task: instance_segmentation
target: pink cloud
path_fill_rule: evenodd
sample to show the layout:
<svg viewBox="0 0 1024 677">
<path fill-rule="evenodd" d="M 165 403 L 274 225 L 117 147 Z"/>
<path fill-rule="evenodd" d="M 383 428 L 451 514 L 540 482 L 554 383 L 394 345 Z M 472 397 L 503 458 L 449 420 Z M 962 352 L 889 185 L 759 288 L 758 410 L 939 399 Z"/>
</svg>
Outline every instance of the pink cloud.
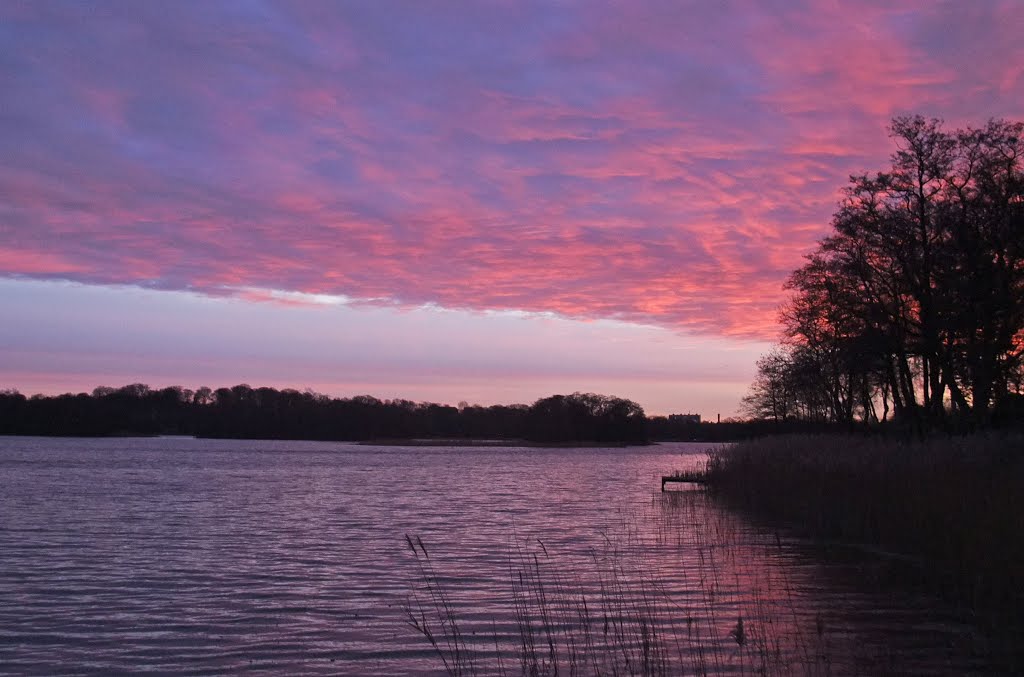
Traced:
<svg viewBox="0 0 1024 677">
<path fill-rule="evenodd" d="M 187 290 L 279 303 L 302 302 L 264 290 L 345 296 L 355 303 L 554 312 L 577 318 L 615 318 L 715 335 L 764 338 L 774 336 L 782 282 L 826 228 L 846 175 L 883 166 L 891 149 L 883 131 L 890 115 L 909 111 L 945 115 L 954 123 L 981 122 L 990 115 L 1020 117 L 1024 51 L 1012 28 L 1022 13 L 1013 2 L 981 3 L 957 10 L 927 2 L 910 5 L 731 2 L 720 6 L 651 2 L 620 9 L 595 3 L 428 12 L 412 3 L 396 13 L 373 7 L 282 5 L 272 19 L 223 5 L 193 6 L 158 15 L 136 4 L 89 13 L 73 6 L 43 12 L 25 4 L 2 9 L 20 37 L 0 47 L 0 56 L 11 60 L 10 113 L 0 125 L 0 256 L 0 274 Z M 953 56 L 948 45 L 981 44 L 967 60 Z"/>
<path fill-rule="evenodd" d="M 70 275 L 91 272 L 85 266 L 66 259 L 60 255 L 43 252 L 26 251 L 18 249 L 11 249 L 0 247 L 0 269 L 8 274 L 19 275 L 40 275 L 53 276 Z"/>
</svg>

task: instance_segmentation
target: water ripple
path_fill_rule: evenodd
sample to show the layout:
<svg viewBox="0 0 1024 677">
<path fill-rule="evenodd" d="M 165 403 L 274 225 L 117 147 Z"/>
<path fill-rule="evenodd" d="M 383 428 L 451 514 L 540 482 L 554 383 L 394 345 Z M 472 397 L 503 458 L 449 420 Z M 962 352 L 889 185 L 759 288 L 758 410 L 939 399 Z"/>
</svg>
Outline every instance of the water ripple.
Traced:
<svg viewBox="0 0 1024 677">
<path fill-rule="evenodd" d="M 780 540 L 690 494 L 660 495 L 658 475 L 701 462 L 702 446 L 680 445 L 635 449 L 391 448 L 329 443 L 212 441 L 173 439 L 70 440 L 7 438 L 0 445 L 0 674 L 106 674 L 140 671 L 194 675 L 258 671 L 273 674 L 437 674 L 441 665 L 428 644 L 408 625 L 407 606 L 425 582 L 404 538 L 408 533 L 423 539 L 436 584 L 446 591 L 460 625 L 473 634 L 480 670 L 491 671 L 500 655 L 495 646 L 518 636 L 513 585 L 517 573 L 540 565 L 550 592 L 563 605 L 549 621 L 560 635 L 571 635 L 575 601 L 585 596 L 595 608 L 613 584 L 618 594 L 599 618 L 600 631 L 630 619 L 631 610 L 647 603 L 662 634 L 672 635 L 681 660 L 704 661 L 709 672 L 733 673 L 743 661 L 725 651 L 738 616 L 766 620 L 769 607 L 782 609 L 771 630 L 797 665 L 811 665 L 795 639 L 824 624 L 836 673 L 872 671 L 872 651 L 884 652 L 883 660 L 916 673 L 966 673 L 978 667 L 961 647 L 972 635 L 926 598 L 864 592 L 839 581 L 798 542 Z M 514 655 L 505 653 L 503 666 L 519 668 Z"/>
</svg>

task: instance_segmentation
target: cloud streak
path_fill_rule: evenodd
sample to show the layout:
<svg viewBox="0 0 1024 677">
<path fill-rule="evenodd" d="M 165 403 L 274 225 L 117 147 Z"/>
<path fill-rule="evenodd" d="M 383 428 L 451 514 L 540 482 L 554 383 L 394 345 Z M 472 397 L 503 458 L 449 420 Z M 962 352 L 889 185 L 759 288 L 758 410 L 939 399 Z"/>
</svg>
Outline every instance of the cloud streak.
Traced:
<svg viewBox="0 0 1024 677">
<path fill-rule="evenodd" d="M 890 149 L 883 129 L 890 115 L 907 112 L 941 115 L 958 125 L 994 116 L 1021 117 L 1024 51 L 1018 38 L 1024 12 L 1016 2 L 815 4 L 734 1 L 723 3 L 498 3 L 463 6 L 441 3 L 152 4 L 7 3 L 0 7 L 0 71 L 4 93 L 0 129 L 0 275 L 118 284 L 289 302 L 289 293 L 340 296 L 365 304 L 554 312 L 575 318 L 613 318 L 714 335 L 772 337 L 784 277 L 824 232 L 846 174 L 882 166 Z"/>
</svg>

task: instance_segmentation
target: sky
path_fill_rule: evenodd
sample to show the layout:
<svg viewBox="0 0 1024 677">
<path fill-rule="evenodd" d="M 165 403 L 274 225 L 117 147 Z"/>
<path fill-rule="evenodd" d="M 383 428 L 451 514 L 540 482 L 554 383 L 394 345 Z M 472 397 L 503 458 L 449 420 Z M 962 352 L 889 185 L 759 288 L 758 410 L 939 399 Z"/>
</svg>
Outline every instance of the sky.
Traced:
<svg viewBox="0 0 1024 677">
<path fill-rule="evenodd" d="M 785 278 L 822 237 L 850 174 L 883 169 L 893 148 L 885 127 L 895 114 L 943 117 L 951 127 L 1024 117 L 1024 4 L 1018 0 L 947 2 L 751 0 L 700 1 L 385 2 L 63 2 L 7 0 L 0 7 L 0 387 L 51 394 L 135 382 L 193 387 L 243 383 L 449 403 L 526 403 L 557 392 L 589 391 L 632 398 L 649 412 L 734 416 L 760 356 L 776 338 Z"/>
</svg>

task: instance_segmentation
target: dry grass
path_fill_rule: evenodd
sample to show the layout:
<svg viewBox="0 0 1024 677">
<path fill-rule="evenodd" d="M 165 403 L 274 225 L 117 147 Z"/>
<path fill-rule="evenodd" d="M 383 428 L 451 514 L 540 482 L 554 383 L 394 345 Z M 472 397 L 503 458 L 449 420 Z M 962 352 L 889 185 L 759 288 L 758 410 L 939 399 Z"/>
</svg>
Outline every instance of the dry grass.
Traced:
<svg viewBox="0 0 1024 677">
<path fill-rule="evenodd" d="M 723 513 L 711 520 L 699 492 L 669 492 L 658 497 L 661 523 L 653 543 L 628 530 L 611 537 L 583 563 L 559 557 L 537 540 L 515 543 L 508 554 L 509 609 L 497 612 L 501 617 L 514 619 L 510 630 L 488 632 L 488 624 L 459 618 L 448 595 L 458 595 L 457 588 L 445 591 L 427 551 L 418 539 L 407 538 L 417 573 L 406 608 L 407 621 L 433 648 L 448 675 L 509 674 L 536 676 L 565 675 L 833 675 L 827 634 L 821 623 L 796 612 L 789 578 L 767 552 L 775 542 L 752 544 L 743 531 L 743 522 Z M 659 547 L 689 554 L 675 571 L 676 589 L 667 590 L 652 552 Z"/>
<path fill-rule="evenodd" d="M 1002 434 L 908 442 L 874 438 L 830 436 L 797 436 L 764 438 L 713 451 L 704 478 L 713 494 L 755 516 L 790 525 L 806 536 L 874 546 L 917 558 L 934 588 L 962 606 L 978 622 L 1013 638 L 1024 623 L 1024 437 Z"/>
</svg>

